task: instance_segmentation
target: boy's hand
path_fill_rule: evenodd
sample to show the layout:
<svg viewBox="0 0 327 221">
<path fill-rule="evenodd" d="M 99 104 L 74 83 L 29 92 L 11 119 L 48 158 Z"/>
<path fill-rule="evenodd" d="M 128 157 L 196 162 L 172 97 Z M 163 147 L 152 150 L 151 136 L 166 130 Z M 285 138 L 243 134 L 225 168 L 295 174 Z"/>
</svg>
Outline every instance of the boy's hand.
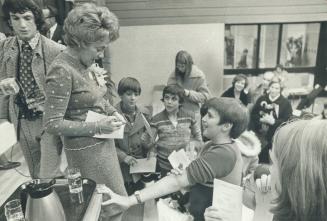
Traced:
<svg viewBox="0 0 327 221">
<path fill-rule="evenodd" d="M 136 158 L 133 157 L 128 155 L 128 157 L 127 155 L 124 159 L 124 162 L 130 166 L 133 166 L 138 163 L 137 162 Z"/>
<path fill-rule="evenodd" d="M 153 151 L 149 151 L 147 155 L 147 159 L 149 159 L 157 156 L 157 154 Z"/>
<path fill-rule="evenodd" d="M 166 175 L 174 175 L 178 176 L 179 175 L 183 175 L 181 174 L 185 171 L 183 169 L 179 168 L 174 168 Z"/>
<path fill-rule="evenodd" d="M 220 221 L 224 220 L 221 211 L 220 211 L 216 208 L 212 206 L 207 208 L 206 209 L 204 214 L 205 220 L 206 221 Z"/>
</svg>

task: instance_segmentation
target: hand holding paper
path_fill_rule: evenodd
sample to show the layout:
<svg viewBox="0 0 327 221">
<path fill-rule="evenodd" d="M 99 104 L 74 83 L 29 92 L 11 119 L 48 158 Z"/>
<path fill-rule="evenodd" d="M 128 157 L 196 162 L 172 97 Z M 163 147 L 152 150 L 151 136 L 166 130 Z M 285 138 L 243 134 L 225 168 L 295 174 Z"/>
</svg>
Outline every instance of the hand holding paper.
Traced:
<svg viewBox="0 0 327 221">
<path fill-rule="evenodd" d="M 100 138 L 122 139 L 123 139 L 124 133 L 124 127 L 125 123 L 120 121 L 114 116 L 109 116 L 97 113 L 89 110 L 85 121 L 88 122 L 98 122 L 98 125 L 101 129 L 101 134 L 98 134 L 93 137 Z"/>
<path fill-rule="evenodd" d="M 136 159 L 136 161 L 137 163 L 131 166 L 130 167 L 130 172 L 131 174 L 136 173 L 154 173 L 156 168 L 156 158 L 154 157 L 152 158 L 148 158 L 150 159 L 145 158 L 141 159 Z"/>
<path fill-rule="evenodd" d="M 176 151 L 178 152 L 174 151 L 168 156 L 168 159 L 173 168 L 177 168 L 181 170 L 184 170 L 191 162 L 191 161 L 187 155 L 184 149 L 180 149 L 182 150 Z"/>
</svg>

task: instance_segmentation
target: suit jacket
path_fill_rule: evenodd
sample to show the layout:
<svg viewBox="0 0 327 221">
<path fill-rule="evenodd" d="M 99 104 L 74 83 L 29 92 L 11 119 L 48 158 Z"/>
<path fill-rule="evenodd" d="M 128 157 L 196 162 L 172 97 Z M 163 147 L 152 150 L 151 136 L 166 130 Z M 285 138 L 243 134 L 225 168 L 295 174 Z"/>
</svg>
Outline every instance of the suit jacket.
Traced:
<svg viewBox="0 0 327 221">
<path fill-rule="evenodd" d="M 32 68 L 33 75 L 37 84 L 39 87 L 41 92 L 45 95 L 45 89 L 44 89 L 46 72 L 54 59 L 65 47 L 41 35 L 38 43 L 36 47 L 33 51 Z M 10 37 L 0 42 L 0 80 L 12 77 L 16 78 L 18 71 L 18 66 L 19 46 L 18 41 L 16 37 Z M 6 119 L 12 122 L 16 127 L 18 120 L 18 110 L 17 106 L 14 102 L 16 95 L 12 95 L 10 96 L 0 96 L 0 119 Z"/>
<path fill-rule="evenodd" d="M 63 36 L 64 34 L 63 30 L 63 26 L 58 24 L 57 25 L 57 26 L 55 30 L 51 39 L 52 40 L 61 44 L 64 44 Z"/>
</svg>

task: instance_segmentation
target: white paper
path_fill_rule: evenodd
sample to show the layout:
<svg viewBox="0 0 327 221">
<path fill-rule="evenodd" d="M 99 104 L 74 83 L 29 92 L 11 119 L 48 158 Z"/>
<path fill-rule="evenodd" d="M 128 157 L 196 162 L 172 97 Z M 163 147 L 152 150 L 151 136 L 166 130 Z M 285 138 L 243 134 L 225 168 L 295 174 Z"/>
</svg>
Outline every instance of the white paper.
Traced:
<svg viewBox="0 0 327 221">
<path fill-rule="evenodd" d="M 7 121 L 6 121 L 0 124 L 0 138 L 1 142 L 0 149 L 0 155 L 4 153 L 15 144 L 17 143 L 16 131 L 15 130 L 14 125 Z"/>
<path fill-rule="evenodd" d="M 113 139 L 123 139 L 124 135 L 124 130 L 125 124 L 121 126 L 120 129 L 116 130 L 111 133 L 107 134 L 97 134 L 92 137 L 98 138 Z M 111 117 L 106 115 L 105 115 L 97 113 L 97 112 L 92 111 L 88 111 L 87 116 L 85 122 L 93 122 L 102 121 L 107 119 Z"/>
<path fill-rule="evenodd" d="M 218 209 L 221 213 L 225 221 L 241 221 L 242 219 L 242 209 L 243 203 L 242 205 L 243 188 L 240 186 L 234 185 L 221 180 L 215 179 L 214 182 L 213 201 L 212 205 Z"/>
<path fill-rule="evenodd" d="M 191 161 L 187 155 L 184 149 L 182 149 L 176 152 L 175 149 L 168 157 L 168 159 L 173 168 L 178 168 L 182 170 L 186 168 L 191 162 Z"/>
<path fill-rule="evenodd" d="M 254 213 L 255 212 L 251 209 L 243 205 L 242 208 L 242 221 L 253 221 Z"/>
<path fill-rule="evenodd" d="M 156 161 L 157 161 L 156 157 L 152 157 L 148 159 L 146 158 L 140 159 L 136 159 L 137 163 L 132 166 L 130 166 L 130 174 L 137 173 L 154 173 L 156 169 Z"/>
</svg>

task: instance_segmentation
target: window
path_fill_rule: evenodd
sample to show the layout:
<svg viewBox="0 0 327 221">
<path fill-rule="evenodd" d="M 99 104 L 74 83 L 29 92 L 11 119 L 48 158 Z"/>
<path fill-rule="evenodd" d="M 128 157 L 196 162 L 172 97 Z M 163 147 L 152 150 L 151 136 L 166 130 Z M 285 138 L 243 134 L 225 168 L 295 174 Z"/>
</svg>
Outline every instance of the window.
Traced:
<svg viewBox="0 0 327 221">
<path fill-rule="evenodd" d="M 238 69 L 242 69 L 242 73 L 257 74 L 262 73 L 268 70 L 273 70 L 277 64 L 281 64 L 285 66 L 289 72 L 300 72 L 305 69 L 306 72 L 311 71 L 315 68 L 320 29 L 321 23 L 305 23 L 303 24 L 276 24 L 232 25 L 225 25 L 225 46 L 224 63 L 225 73 L 230 74 L 236 74 L 240 72 Z"/>
<path fill-rule="evenodd" d="M 276 66 L 277 62 L 278 47 L 278 43 L 279 25 L 261 25 L 260 40 L 259 61 L 259 68 L 273 68 Z"/>
<path fill-rule="evenodd" d="M 257 33 L 258 27 L 255 25 L 244 25 L 230 26 L 226 25 L 225 32 L 225 56 L 224 65 L 226 69 L 242 69 L 255 68 L 256 64 L 256 59 Z"/>
<path fill-rule="evenodd" d="M 281 44 L 281 52 L 280 63 L 287 67 L 304 67 L 315 66 L 316 62 L 316 58 L 319 35 L 320 25 L 319 23 L 311 23 L 309 24 L 287 24 L 283 25 L 282 39 Z"/>
</svg>

